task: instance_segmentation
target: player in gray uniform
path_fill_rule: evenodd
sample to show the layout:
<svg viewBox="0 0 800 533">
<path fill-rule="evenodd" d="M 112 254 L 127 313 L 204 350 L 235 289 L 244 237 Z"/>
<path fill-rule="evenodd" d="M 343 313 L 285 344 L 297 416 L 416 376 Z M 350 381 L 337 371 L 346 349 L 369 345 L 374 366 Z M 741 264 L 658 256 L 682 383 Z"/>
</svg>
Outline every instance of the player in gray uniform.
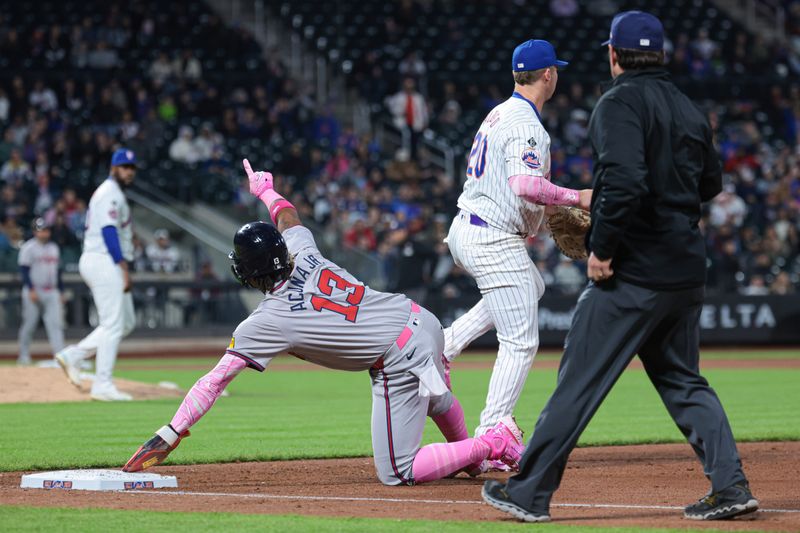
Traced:
<svg viewBox="0 0 800 533">
<path fill-rule="evenodd" d="M 171 422 L 141 447 L 125 465 L 124 471 L 136 471 L 161 463 L 200 418 L 208 411 L 227 384 L 247 366 L 262 372 L 277 355 L 288 354 L 335 370 L 368 371 L 372 384 L 372 440 L 376 470 L 381 482 L 390 485 L 419 483 L 439 479 L 487 459 L 502 460 L 514 465 L 521 449 L 522 435 L 511 417 L 501 420 L 486 434 L 474 439 L 468 436 L 462 408 L 445 381 L 442 356 L 444 341 L 441 325 L 434 315 L 403 295 L 378 292 L 357 281 L 350 273 L 322 256 L 309 229 L 302 227 L 295 207 L 273 190 L 271 173 L 253 172 L 245 159 L 251 192 L 265 203 L 277 228 L 263 221 L 245 224 L 234 237 L 233 272 L 242 284 L 261 290 L 266 296 L 254 312 L 236 328 L 228 348 L 218 365 L 190 390 Z M 426 416 L 430 416 L 449 442 L 420 447 Z"/>
<path fill-rule="evenodd" d="M 63 310 L 63 287 L 60 266 L 60 253 L 58 245 L 50 240 L 51 231 L 44 219 L 38 218 L 33 222 L 34 237 L 21 246 L 18 258 L 20 273 L 23 281 L 22 298 L 22 321 L 19 333 L 19 352 L 17 365 L 30 365 L 32 361 L 30 353 L 31 340 L 41 317 L 43 318 L 45 328 L 52 351 L 55 353 L 64 347 L 64 336 L 62 320 Z"/>
</svg>

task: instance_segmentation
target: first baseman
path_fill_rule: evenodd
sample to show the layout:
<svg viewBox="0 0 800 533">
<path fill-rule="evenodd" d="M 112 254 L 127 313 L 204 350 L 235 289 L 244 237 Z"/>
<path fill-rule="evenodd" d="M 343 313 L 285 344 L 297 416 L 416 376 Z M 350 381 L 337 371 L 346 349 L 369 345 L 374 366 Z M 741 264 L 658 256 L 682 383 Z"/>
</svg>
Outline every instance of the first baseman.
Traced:
<svg viewBox="0 0 800 533">
<path fill-rule="evenodd" d="M 53 354 L 64 348 L 64 338 L 62 318 L 63 314 L 63 285 L 60 266 L 60 251 L 58 245 L 50 240 L 51 232 L 44 219 L 38 218 L 33 223 L 34 237 L 21 246 L 18 258 L 20 272 L 23 283 L 22 296 L 22 321 L 19 333 L 19 353 L 17 363 L 21 365 L 31 365 L 30 345 L 33 335 L 41 316 Z"/>
<path fill-rule="evenodd" d="M 749 489 L 728 419 L 717 395 L 699 372 L 699 318 L 703 307 L 706 260 L 704 237 L 699 225 L 702 213 L 701 204 L 720 193 L 722 176 L 711 128 L 704 114 L 672 83 L 664 65 L 663 26 L 656 17 L 638 10 L 618 14 L 612 21 L 608 52 L 613 84 L 595 106 L 589 127 L 594 157 L 594 171 L 588 267 L 589 284 L 579 298 L 566 341 L 555 390 L 540 415 L 520 466 L 520 472 L 505 483 L 486 482 L 482 495 L 487 503 L 520 519 L 533 522 L 549 520 L 550 499 L 559 486 L 569 456 L 581 434 L 631 360 L 637 355 L 668 411 L 696 453 L 712 489 L 697 502 L 684 508 L 686 519 L 723 519 L 757 511 L 758 503 Z"/>
<path fill-rule="evenodd" d="M 454 261 L 474 277 L 483 297 L 477 304 L 445 330 L 445 356 L 449 362 L 475 339 L 494 326 L 497 332 L 499 349 L 476 436 L 488 430 L 501 418 L 511 415 L 521 392 L 539 344 L 537 305 L 546 287 L 526 248 L 526 238 L 536 234 L 545 216 L 544 205 L 574 205 L 587 209 L 591 191 L 577 192 L 550 184 L 550 138 L 541 121 L 540 110 L 556 89 L 559 68 L 568 64 L 557 59 L 553 46 L 545 40 L 530 40 L 518 46 L 513 53 L 512 66 L 515 88 L 513 95 L 490 112 L 479 128 L 470 153 L 463 192 L 458 199 L 459 212 L 452 223 L 447 240 Z"/>
<path fill-rule="evenodd" d="M 435 316 L 403 295 L 378 292 L 362 284 L 349 273 L 321 255 L 309 230 L 302 225 L 294 206 L 273 190 L 271 173 L 252 171 L 247 160 L 243 161 L 252 193 L 265 203 L 277 228 L 263 221 L 246 224 L 234 236 L 233 273 L 242 284 L 261 290 L 266 296 L 252 314 L 236 328 L 227 351 L 215 368 L 192 387 L 172 420 L 141 447 L 126 464 L 124 471 L 136 471 L 161 463 L 200 418 L 209 410 L 228 384 L 246 367 L 261 371 L 277 356 L 284 353 L 333 369 L 369 372 L 372 384 L 372 440 L 377 477 L 386 485 L 413 484 L 436 480 L 489 458 L 515 465 L 523 438 L 511 417 L 502 420 L 480 438 L 468 437 L 462 408 L 449 389 L 444 372 L 442 356 L 444 341 L 441 326 Z M 449 442 L 420 447 L 426 416 L 431 417 Z"/>
<path fill-rule="evenodd" d="M 136 173 L 136 159 L 133 151 L 123 148 L 114 152 L 111 161 L 110 175 L 94 192 L 88 205 L 83 251 L 79 263 L 79 273 L 91 290 L 97 312 L 99 323 L 95 330 L 77 344 L 68 346 L 56 354 L 56 358 L 73 384 L 80 386 L 80 362 L 96 353 L 96 374 L 91 390 L 91 398 L 103 401 L 127 401 L 132 399 L 130 395 L 119 391 L 112 382 L 112 375 L 120 341 L 134 329 L 135 319 L 128 262 L 133 260 L 132 226 L 131 211 L 123 190 L 132 183 Z"/>
</svg>

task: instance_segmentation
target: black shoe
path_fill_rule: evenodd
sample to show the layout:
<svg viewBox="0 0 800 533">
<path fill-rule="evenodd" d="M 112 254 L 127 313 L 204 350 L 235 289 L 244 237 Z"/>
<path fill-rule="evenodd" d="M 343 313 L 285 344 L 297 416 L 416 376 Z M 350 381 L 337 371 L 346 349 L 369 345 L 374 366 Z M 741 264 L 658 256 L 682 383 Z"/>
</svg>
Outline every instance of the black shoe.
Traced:
<svg viewBox="0 0 800 533">
<path fill-rule="evenodd" d="M 550 516 L 546 513 L 537 513 L 523 508 L 511 500 L 510 496 L 506 492 L 504 484 L 494 480 L 486 481 L 482 489 L 482 497 L 487 504 L 499 510 L 510 514 L 516 518 L 526 522 L 546 522 L 550 521 Z"/>
<path fill-rule="evenodd" d="M 712 520 L 727 519 L 754 512 L 758 509 L 758 502 L 751 493 L 747 481 L 729 487 L 716 493 L 709 494 L 694 504 L 687 506 L 684 511 L 684 518 L 698 520 Z"/>
</svg>

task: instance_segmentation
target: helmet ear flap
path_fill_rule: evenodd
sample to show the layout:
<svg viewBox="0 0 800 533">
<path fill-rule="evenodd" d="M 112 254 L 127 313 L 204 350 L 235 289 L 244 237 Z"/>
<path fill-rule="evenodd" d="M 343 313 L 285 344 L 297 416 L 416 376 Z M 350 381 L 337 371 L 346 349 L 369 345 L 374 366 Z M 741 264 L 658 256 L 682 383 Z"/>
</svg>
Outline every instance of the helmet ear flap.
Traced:
<svg viewBox="0 0 800 533">
<path fill-rule="evenodd" d="M 247 281 L 240 271 L 239 266 L 239 259 L 234 251 L 232 251 L 228 254 L 228 258 L 234 263 L 230 267 L 234 277 L 241 285 L 245 286 L 247 285 Z"/>
</svg>

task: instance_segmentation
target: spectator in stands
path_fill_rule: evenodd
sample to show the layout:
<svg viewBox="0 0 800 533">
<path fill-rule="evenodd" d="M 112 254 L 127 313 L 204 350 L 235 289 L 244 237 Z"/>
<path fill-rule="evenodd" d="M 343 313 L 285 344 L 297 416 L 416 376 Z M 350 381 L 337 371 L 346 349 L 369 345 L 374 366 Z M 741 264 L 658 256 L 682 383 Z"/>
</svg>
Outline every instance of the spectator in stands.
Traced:
<svg viewBox="0 0 800 533">
<path fill-rule="evenodd" d="M 446 126 L 452 126 L 458 123 L 462 112 L 462 108 L 458 100 L 458 95 L 456 89 L 455 83 L 448 81 L 443 84 L 443 92 L 441 110 L 438 119 L 439 123 Z"/>
<path fill-rule="evenodd" d="M 0 141 L 0 162 L 4 162 L 10 159 L 12 150 L 15 148 L 13 131 L 9 128 L 10 129 L 6 129 L 3 135 L 2 141 Z"/>
<path fill-rule="evenodd" d="M 191 49 L 185 49 L 180 56 L 173 61 L 172 68 L 172 72 L 179 78 L 191 81 L 198 81 L 202 76 L 202 67 L 200 62 L 195 56 Z"/>
<path fill-rule="evenodd" d="M 199 159 L 199 153 L 197 147 L 193 141 L 193 131 L 191 127 L 186 125 L 180 127 L 178 136 L 171 144 L 169 148 L 169 155 L 172 160 L 180 163 L 189 164 L 195 164 Z"/>
<path fill-rule="evenodd" d="M 5 239 L 9 242 L 11 247 L 18 248 L 21 244 L 24 236 L 22 229 L 17 221 L 14 217 L 6 215 L 0 227 L 0 233 L 4 235 Z"/>
<path fill-rule="evenodd" d="M 416 50 L 411 50 L 400 62 L 398 66 L 398 71 L 402 76 L 414 78 L 416 80 L 424 87 L 425 83 L 425 78 L 427 71 L 426 63 L 420 58 L 420 53 Z"/>
<path fill-rule="evenodd" d="M 338 146 L 341 129 L 340 123 L 334 115 L 332 105 L 327 105 L 324 109 L 315 119 L 313 125 L 313 133 L 312 138 L 315 143 L 320 145 L 329 149 L 333 149 Z"/>
<path fill-rule="evenodd" d="M 35 84 L 33 89 L 29 95 L 29 105 L 35 108 L 42 112 L 49 112 L 58 109 L 58 100 L 54 91 L 50 88 L 45 86 L 43 80 L 38 80 Z"/>
<path fill-rule="evenodd" d="M 119 57 L 117 51 L 109 46 L 105 41 L 99 41 L 95 46 L 95 48 L 87 54 L 86 63 L 89 68 L 100 69 L 111 69 L 116 68 L 119 64 Z"/>
<path fill-rule="evenodd" d="M 146 252 L 146 248 L 138 233 L 134 233 L 132 238 L 133 252 L 133 270 L 136 272 L 145 272 L 149 266 Z"/>
<path fill-rule="evenodd" d="M 158 117 L 165 122 L 174 122 L 178 117 L 178 108 L 173 97 L 170 95 L 166 95 L 161 98 L 157 109 Z"/>
<path fill-rule="evenodd" d="M 172 273 L 180 270 L 180 252 L 171 244 L 169 232 L 165 229 L 157 229 L 154 233 L 155 242 L 146 247 L 146 254 L 151 270 L 155 272 Z"/>
<path fill-rule="evenodd" d="M 87 206 L 85 201 L 80 199 L 76 201 L 76 206 L 74 210 L 66 210 L 65 213 L 66 222 L 71 231 L 75 234 L 78 239 L 82 240 L 83 238 L 86 227 Z"/>
<path fill-rule="evenodd" d="M 211 159 L 215 149 L 221 147 L 223 141 L 220 135 L 214 131 L 212 124 L 207 122 L 202 125 L 200 133 L 194 141 L 194 149 L 196 153 L 198 161 L 207 161 Z"/>
<path fill-rule="evenodd" d="M 718 44 L 709 38 L 708 28 L 702 28 L 698 30 L 697 37 L 692 43 L 692 50 L 699 59 L 706 61 L 710 60 L 718 48 Z"/>
<path fill-rule="evenodd" d="M 728 184 L 723 189 L 723 191 L 712 200 L 710 210 L 710 217 L 709 221 L 712 226 L 719 227 L 725 224 L 732 224 L 736 227 L 740 227 L 747 212 L 747 207 L 744 201 L 736 194 L 734 185 Z"/>
<path fill-rule="evenodd" d="M 34 215 L 39 216 L 45 213 L 54 204 L 54 194 L 50 185 L 50 178 L 46 172 L 38 175 L 36 179 L 37 191 L 33 211 Z"/>
<path fill-rule="evenodd" d="M 741 294 L 749 296 L 758 296 L 765 295 L 769 294 L 769 288 L 766 286 L 764 278 L 760 275 L 751 276 L 749 284 L 745 287 L 743 287 L 740 291 Z"/>
<path fill-rule="evenodd" d="M 565 256 L 561 256 L 561 260 L 554 270 L 553 275 L 556 286 L 558 286 L 563 294 L 570 295 L 578 294 L 583 288 L 586 282 L 585 277 L 572 260 Z"/>
<path fill-rule="evenodd" d="M 175 72 L 174 65 L 169 60 L 167 53 L 162 51 L 158 55 L 149 68 L 149 75 L 151 79 L 160 84 L 164 83 L 168 80 L 175 76 Z"/>
<path fill-rule="evenodd" d="M 579 8 L 578 4 L 576 0 L 550 0 L 549 6 L 551 14 L 556 17 L 563 18 L 572 17 L 578 14 Z"/>
<path fill-rule="evenodd" d="M 219 301 L 221 293 L 219 288 L 198 287 L 196 286 L 191 289 L 192 298 L 187 307 L 186 314 L 186 322 L 191 323 L 195 321 L 200 324 L 204 324 L 218 319 Z M 214 272 L 212 263 L 206 259 L 201 264 L 199 269 L 195 277 L 195 281 L 201 284 L 220 281 L 218 277 Z"/>
<path fill-rule="evenodd" d="M 396 276 L 390 290 L 406 294 L 409 298 L 423 305 L 428 286 L 431 280 L 436 260 L 435 250 L 420 232 L 422 224 L 422 219 L 412 219 L 408 224 L 409 230 L 399 230 L 394 233 L 390 241 L 394 248 L 393 257 L 395 264 Z"/>
<path fill-rule="evenodd" d="M 427 128 L 429 119 L 428 105 L 425 99 L 416 89 L 415 79 L 406 77 L 403 81 L 402 90 L 387 98 L 386 104 L 394 119 L 394 126 L 409 133 L 411 157 L 416 157 L 417 145 L 419 135 Z"/>
<path fill-rule="evenodd" d="M 343 241 L 346 247 L 359 249 L 363 251 L 374 251 L 377 246 L 377 241 L 372 228 L 367 225 L 363 217 L 358 217 L 352 225 L 344 234 Z"/>
<path fill-rule="evenodd" d="M 9 114 L 11 110 L 11 101 L 9 100 L 5 90 L 0 86 L 0 126 L 5 125 L 8 121 Z"/>
<path fill-rule="evenodd" d="M 564 128 L 564 138 L 569 145 L 578 146 L 583 145 L 586 141 L 588 134 L 588 124 L 589 114 L 584 110 L 579 108 L 573 110 L 570 115 L 570 119 L 566 124 Z"/>
<path fill-rule="evenodd" d="M 20 149 L 12 149 L 10 159 L 0 169 L 0 179 L 7 184 L 19 189 L 27 184 L 32 183 L 33 175 L 30 165 L 22 159 Z"/>
<path fill-rule="evenodd" d="M 795 293 L 795 287 L 789 274 L 785 271 L 781 271 L 770 286 L 769 291 L 771 294 L 780 295 L 787 295 Z"/>
<path fill-rule="evenodd" d="M 742 266 L 736 243 L 732 240 L 726 240 L 721 245 L 719 251 L 713 250 L 710 255 L 713 266 L 709 273 L 708 285 L 716 288 L 717 292 L 728 293 L 737 291 L 737 277 L 741 274 Z"/>
</svg>

